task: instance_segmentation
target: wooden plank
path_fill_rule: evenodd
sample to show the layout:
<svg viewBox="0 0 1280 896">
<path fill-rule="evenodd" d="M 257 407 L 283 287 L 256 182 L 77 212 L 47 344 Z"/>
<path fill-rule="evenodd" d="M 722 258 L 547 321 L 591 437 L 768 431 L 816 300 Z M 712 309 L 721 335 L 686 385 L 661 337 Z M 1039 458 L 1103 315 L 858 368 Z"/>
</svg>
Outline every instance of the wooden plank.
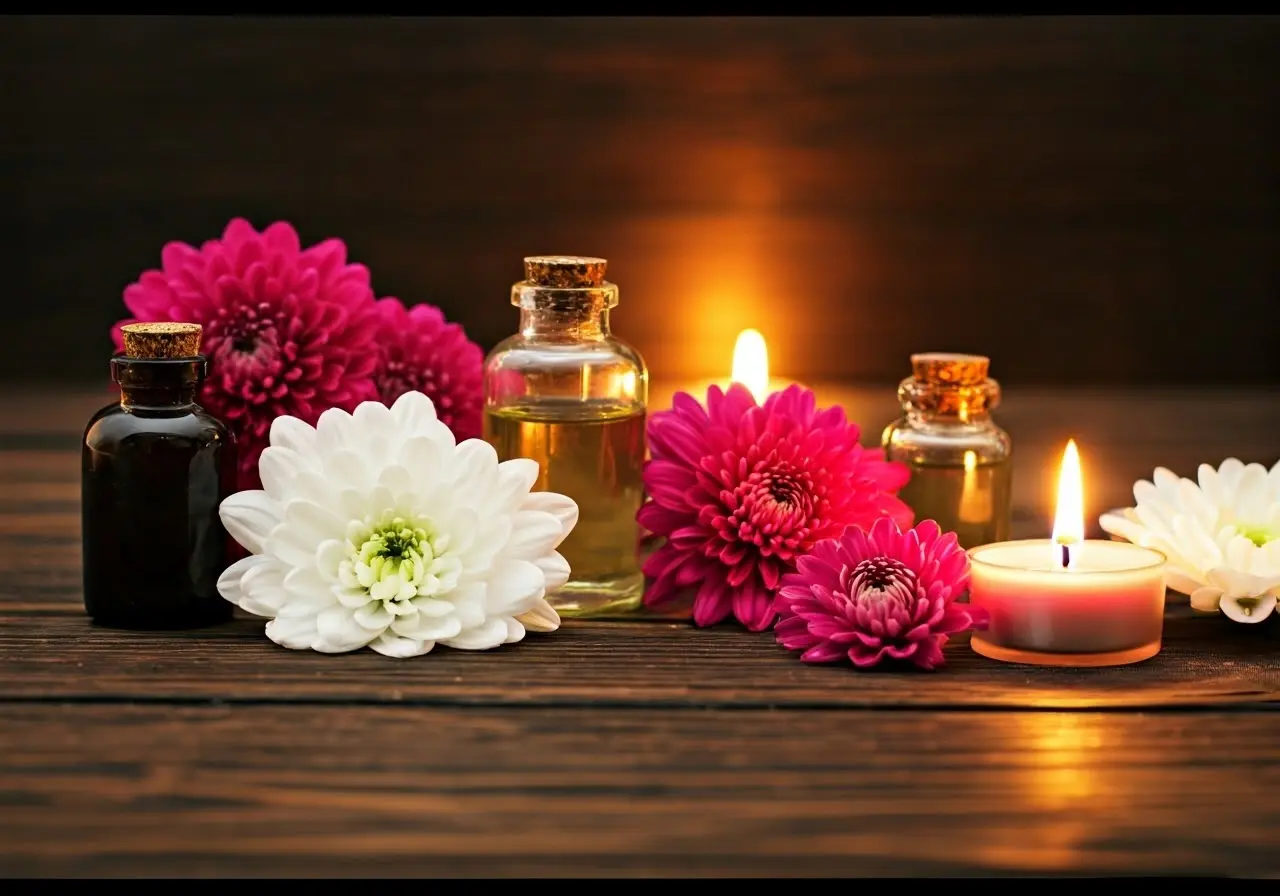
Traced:
<svg viewBox="0 0 1280 896">
<path fill-rule="evenodd" d="M 938 673 L 857 672 L 846 666 L 808 666 L 776 644 L 772 636 L 728 628 L 698 629 L 687 623 L 651 622 L 607 623 L 569 621 L 557 632 L 484 654 L 440 649 L 423 658 L 399 663 L 369 651 L 337 656 L 284 650 L 264 637 L 263 620 L 246 618 L 193 633 L 131 633 L 93 627 L 80 610 L 32 612 L 39 602 L 30 600 L 27 612 L 7 611 L 0 616 L 0 699 L 231 702 L 389 703 L 538 706 L 578 705 L 779 707 L 1064 708 L 1143 708 L 1280 704 L 1280 625 L 1238 626 L 1219 616 L 1195 616 L 1182 604 L 1170 610 L 1163 651 L 1147 663 L 1111 669 L 1046 669 L 999 663 L 976 656 L 963 636 L 947 645 L 948 668 Z"/>
<path fill-rule="evenodd" d="M 1031 382 L 1276 382 L 1280 370 L 1267 352 L 1243 349 L 1250 330 L 1273 333 L 1280 321 L 1273 297 L 1280 272 L 1274 79 L 1280 22 L 1268 17 L 1105 17 L 587 18 L 251 19 L 169 17 L 20 17 L 0 32 L 0 65 L 14 88 L 0 95 L 4 120 L 26 123 L 0 135 L 0 152 L 13 172 L 0 197 L 22 212 L 23 230 L 9 243 L 18 332 L 58 332 L 61 351 L 55 372 L 41 340 L 14 340 L 0 356 L 2 378 L 102 375 L 121 288 L 155 263 L 168 239 L 201 244 L 235 215 L 294 220 L 306 243 L 341 235 L 382 294 L 435 302 L 487 347 L 516 328 L 507 294 L 523 255 L 547 250 L 606 254 L 624 293 L 614 321 L 660 371 L 715 376 L 738 328 L 757 325 L 775 340 L 774 356 L 796 374 L 891 381 L 911 350 L 971 348 L 993 352 L 1009 375 Z M 1184 347 L 1163 334 L 1191 335 Z"/>
<path fill-rule="evenodd" d="M 981 713 L 597 710 L 508 712 L 407 708 L 9 706 L 0 733 L 0 869 L 5 876 L 681 876 L 781 876 L 1065 874 L 1191 874 L 1260 876 L 1280 874 L 1274 835 L 1280 812 L 1273 795 L 1280 786 L 1280 714 Z"/>
</svg>

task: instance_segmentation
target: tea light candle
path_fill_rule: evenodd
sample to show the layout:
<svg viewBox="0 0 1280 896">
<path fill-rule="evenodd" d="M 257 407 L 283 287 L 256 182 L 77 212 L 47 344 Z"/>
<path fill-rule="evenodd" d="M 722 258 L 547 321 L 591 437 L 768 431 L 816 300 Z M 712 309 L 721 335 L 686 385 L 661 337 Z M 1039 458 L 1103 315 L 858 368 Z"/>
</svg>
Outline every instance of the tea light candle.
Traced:
<svg viewBox="0 0 1280 896">
<path fill-rule="evenodd" d="M 970 549 L 970 604 L 987 610 L 990 622 L 986 631 L 973 633 L 970 646 L 979 654 L 996 660 L 1037 665 L 1070 666 L 1106 666 L 1140 662 L 1160 652 L 1165 604 L 1165 556 L 1158 551 L 1123 542 L 1084 539 L 1083 493 L 1078 452 L 1074 441 L 1068 441 L 1059 478 L 1057 509 L 1052 538 L 994 543 Z"/>
</svg>

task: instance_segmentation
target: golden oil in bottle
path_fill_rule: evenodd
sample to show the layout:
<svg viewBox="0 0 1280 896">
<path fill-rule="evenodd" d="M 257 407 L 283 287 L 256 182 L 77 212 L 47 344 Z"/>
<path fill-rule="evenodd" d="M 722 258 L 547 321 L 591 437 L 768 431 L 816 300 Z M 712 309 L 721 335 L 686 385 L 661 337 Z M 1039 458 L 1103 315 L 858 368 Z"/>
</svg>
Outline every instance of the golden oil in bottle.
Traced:
<svg viewBox="0 0 1280 896">
<path fill-rule="evenodd" d="M 947 531 L 955 531 L 961 546 L 967 548 L 1009 539 L 1009 513 L 996 510 L 1011 505 L 1011 461 L 1007 459 L 978 459 L 976 452 L 968 451 L 961 466 L 918 459 L 908 461 L 912 479 L 897 495 L 914 510 L 916 520 L 934 519 Z"/>
<path fill-rule="evenodd" d="M 533 489 L 561 493 L 575 500 L 579 509 L 578 523 L 558 549 L 570 566 L 570 579 L 547 598 L 562 615 L 589 618 L 628 617 L 640 608 L 643 591 L 637 512 L 643 500 L 642 472 L 646 453 L 645 428 L 648 376 L 639 353 L 610 333 L 608 314 L 617 303 L 617 286 L 604 280 L 606 260 L 574 256 L 539 256 L 525 259 L 525 279 L 513 287 L 512 302 L 521 309 L 521 331 L 493 348 L 486 360 L 484 434 L 502 460 L 525 456 L 538 462 L 541 473 Z"/>
<path fill-rule="evenodd" d="M 485 435 L 502 458 L 527 457 L 539 462 L 540 475 L 533 489 L 555 492 L 573 497 L 579 506 L 579 522 L 558 549 L 570 565 L 572 579 L 553 596 L 559 610 L 572 615 L 575 610 L 595 613 L 634 609 L 642 582 L 639 559 L 636 514 L 644 496 L 641 474 L 644 457 L 645 411 L 624 406 L 563 409 L 509 407 L 486 412 Z M 591 607 L 577 607 L 580 599 L 590 603 Z"/>
</svg>

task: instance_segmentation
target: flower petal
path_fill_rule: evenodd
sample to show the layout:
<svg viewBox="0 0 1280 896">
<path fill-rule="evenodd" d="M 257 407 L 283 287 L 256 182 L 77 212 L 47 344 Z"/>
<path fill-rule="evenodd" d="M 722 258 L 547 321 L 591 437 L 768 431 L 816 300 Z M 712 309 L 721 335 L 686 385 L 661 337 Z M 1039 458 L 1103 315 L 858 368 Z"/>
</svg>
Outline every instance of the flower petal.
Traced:
<svg viewBox="0 0 1280 896">
<path fill-rule="evenodd" d="M 1248 624 L 1264 621 L 1276 610 L 1277 598 L 1274 594 L 1267 594 L 1260 597 L 1252 598 L 1243 598 L 1231 596 L 1223 596 L 1219 607 L 1222 613 L 1235 622 Z"/>
<path fill-rule="evenodd" d="M 398 635 L 419 641 L 441 641 L 458 635 L 462 629 L 462 625 L 456 616 L 440 617 L 432 617 L 419 613 L 408 616 L 396 617 L 391 625 L 391 631 Z"/>
<path fill-rule="evenodd" d="M 429 397 L 418 391 L 409 391 L 398 397 L 390 409 L 399 430 L 411 436 L 425 435 L 433 422 L 437 421 L 437 414 L 433 403 Z"/>
<path fill-rule="evenodd" d="M 450 600 L 427 597 L 414 597 L 410 602 L 419 613 L 429 617 L 440 617 L 447 616 L 455 612 L 457 593 L 449 595 Z"/>
<path fill-rule="evenodd" d="M 543 572 L 545 583 L 545 589 L 550 592 L 564 585 L 570 577 L 571 569 L 566 559 L 558 551 L 553 551 L 533 560 L 534 564 Z"/>
<path fill-rule="evenodd" d="M 392 634 L 385 631 L 381 636 L 369 643 L 369 647 L 375 651 L 386 656 L 399 659 L 410 658 L 426 654 L 434 647 L 435 641 L 417 641 Z"/>
<path fill-rule="evenodd" d="M 497 484 L 498 467 L 499 461 L 496 451 L 492 445 L 482 439 L 468 439 L 456 445 L 454 453 L 453 464 L 455 481 L 465 481 L 469 483 Z M 483 500 L 484 496 L 471 496 Z"/>
<path fill-rule="evenodd" d="M 439 642 L 454 649 L 471 650 L 486 650 L 499 646 L 504 643 L 507 635 L 507 628 L 503 619 L 499 617 L 488 620 L 481 625 L 464 630 L 459 635 Z"/>
<path fill-rule="evenodd" d="M 352 415 L 352 422 L 348 432 L 349 444 L 355 446 L 361 456 L 379 461 L 385 461 L 388 449 L 397 438 L 395 419 L 389 409 L 381 401 L 362 401 L 356 408 Z"/>
<path fill-rule="evenodd" d="M 539 511 L 551 514 L 559 520 L 563 533 L 567 536 L 576 526 L 579 516 L 579 509 L 577 504 L 572 498 L 553 492 L 535 492 L 529 494 L 521 505 L 521 510 L 528 511 Z"/>
<path fill-rule="evenodd" d="M 269 434 L 270 445 L 287 448 L 294 452 L 302 463 L 311 468 L 315 467 L 316 445 L 316 431 L 300 419 L 283 414 L 272 421 Z"/>
<path fill-rule="evenodd" d="M 294 499 L 284 506 L 283 522 L 286 535 L 292 543 L 313 559 L 319 546 L 326 541 L 344 538 L 347 526 L 346 522 L 324 507 L 303 499 Z"/>
<path fill-rule="evenodd" d="M 1196 589 L 1190 593 L 1190 604 L 1193 609 L 1205 612 L 1217 611 L 1223 594 L 1221 587 L 1205 586 Z"/>
<path fill-rule="evenodd" d="M 424 494 L 429 492 L 439 481 L 449 464 L 453 448 L 423 434 L 409 439 L 402 444 L 394 460 L 411 474 L 414 490 Z"/>
<path fill-rule="evenodd" d="M 1216 567 L 1208 570 L 1207 576 L 1209 583 L 1221 589 L 1225 596 L 1240 597 L 1256 597 L 1280 585 L 1280 576 L 1259 577 L 1244 570 L 1225 567 Z"/>
<path fill-rule="evenodd" d="M 483 583 L 473 583 L 456 588 L 449 596 L 453 610 L 465 630 L 482 625 L 487 617 L 486 608 L 486 597 L 487 585 Z"/>
<path fill-rule="evenodd" d="M 268 638 L 283 647 L 299 650 L 311 649 L 318 636 L 315 616 L 298 616 L 273 619 L 266 624 L 265 631 Z"/>
<path fill-rule="evenodd" d="M 353 617 L 358 624 L 375 635 L 379 634 L 389 627 L 396 618 L 386 608 L 382 602 L 374 601 L 369 601 L 364 604 L 353 608 Z"/>
<path fill-rule="evenodd" d="M 544 599 L 538 599 L 531 609 L 514 618 L 530 631 L 543 633 L 556 631 L 561 626 L 561 620 L 556 610 Z"/>
<path fill-rule="evenodd" d="M 519 511 L 514 516 L 512 530 L 504 552 L 509 556 L 521 559 L 535 560 L 554 550 L 564 539 L 564 530 L 558 518 L 544 511 Z"/>
<path fill-rule="evenodd" d="M 282 582 L 288 569 L 272 556 L 271 562 L 250 568 L 243 576 L 240 583 L 242 594 L 240 607 L 248 612 L 267 617 L 275 617 L 290 598 Z"/>
<path fill-rule="evenodd" d="M 344 541 L 336 539 L 331 539 L 321 542 L 316 551 L 316 571 L 328 582 L 338 582 L 338 570 L 342 562 L 348 558 L 348 550 Z"/>
<path fill-rule="evenodd" d="M 501 558 L 494 566 L 487 582 L 486 607 L 490 615 L 518 615 L 531 609 L 535 601 L 544 596 L 545 578 L 540 569 L 529 561 L 515 558 Z"/>
<path fill-rule="evenodd" d="M 250 553 L 259 554 L 264 552 L 265 544 L 273 529 L 280 523 L 282 518 L 279 505 L 262 490 L 246 490 L 231 495 L 222 501 L 219 507 L 219 516 L 230 535 Z"/>
<path fill-rule="evenodd" d="M 374 475 L 365 459 L 356 452 L 348 450 L 338 450 L 325 454 L 323 474 L 327 481 L 345 488 L 367 493 L 374 486 Z"/>
<path fill-rule="evenodd" d="M 312 648 L 321 653 L 345 653 L 365 646 L 378 635 L 366 629 L 355 620 L 353 611 L 340 605 L 336 605 L 319 613 L 316 617 L 316 627 L 318 635 Z"/>
<path fill-rule="evenodd" d="M 539 463 L 529 458 L 515 458 L 499 463 L 498 467 L 501 480 L 515 491 L 527 493 L 537 481 L 540 471 Z"/>
<path fill-rule="evenodd" d="M 344 451 L 358 449 L 358 439 L 352 432 L 352 416 L 341 408 L 334 407 L 326 410 L 319 416 L 315 429 L 317 454 L 327 458 Z"/>
<path fill-rule="evenodd" d="M 305 469 L 300 457 L 292 449 L 281 446 L 268 446 L 261 454 L 259 460 L 259 475 L 267 495 L 277 501 L 283 503 L 291 497 L 292 484 L 297 475 Z"/>
<path fill-rule="evenodd" d="M 262 555 L 250 555 L 230 565 L 219 577 L 217 583 L 217 588 L 222 597 L 239 607 L 245 595 L 242 586 L 242 579 L 254 568 L 265 565 L 272 565 L 276 563 L 274 558 Z"/>
</svg>

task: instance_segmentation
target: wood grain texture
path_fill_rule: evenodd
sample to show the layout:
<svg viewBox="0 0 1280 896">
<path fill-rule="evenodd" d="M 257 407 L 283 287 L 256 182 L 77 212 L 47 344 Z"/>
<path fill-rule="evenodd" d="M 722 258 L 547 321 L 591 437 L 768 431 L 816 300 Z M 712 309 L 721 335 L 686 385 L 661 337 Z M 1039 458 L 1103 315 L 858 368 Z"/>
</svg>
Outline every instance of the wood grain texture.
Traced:
<svg viewBox="0 0 1280 896">
<path fill-rule="evenodd" d="M 264 619 L 243 618 L 195 633 L 134 633 L 95 628 L 76 607 L 60 613 L 16 607 L 0 614 L 0 700 L 110 700 L 120 702 L 412 703 L 430 705 L 760 707 L 1056 708 L 1061 709 L 1245 706 L 1280 709 L 1280 623 L 1241 627 L 1219 616 L 1201 617 L 1180 604 L 1168 613 L 1164 648 L 1156 658 L 1130 667 L 1084 670 L 1047 669 L 992 662 L 971 652 L 965 635 L 947 645 L 947 670 L 934 674 L 887 669 L 862 675 L 846 665 L 816 666 L 801 663 L 766 634 L 753 634 L 727 626 L 700 630 L 685 622 L 600 623 L 569 621 L 558 631 L 484 654 L 440 648 L 428 663 L 390 663 L 371 651 L 335 656 L 283 650 L 263 634 Z"/>
<path fill-rule="evenodd" d="M 0 736 L 0 874 L 79 876 L 511 876 L 670 875 L 759 876 L 1070 874 L 1220 874 L 1255 876 L 1280 874 L 1274 839 L 1280 804 L 1260 796 L 1280 789 L 1280 714 L 975 713 L 971 714 L 617 710 L 508 712 L 406 708 L 212 708 L 8 706 Z"/>
<path fill-rule="evenodd" d="M 43 17 L 9 17 L 0 28 L 0 115 L 0 201 L 14 222 L 0 251 L 16 306 L 0 340 L 0 377 L 89 378 L 105 372 L 109 325 L 124 313 L 119 294 L 174 238 L 197 244 L 218 234 L 231 216 L 295 222 L 307 244 L 339 235 L 372 271 L 378 294 L 437 303 L 487 348 L 516 327 L 507 293 L 525 254 L 565 252 L 606 255 L 623 297 L 614 322 L 662 374 L 718 376 L 739 328 L 762 327 L 781 373 L 893 382 L 914 350 L 989 351 L 1006 377 L 1027 383 L 1280 383 L 1274 355 L 1249 346 L 1280 325 L 1280 192 L 1277 187 L 1280 18 L 1266 17 L 506 18 Z M 63 351 L 55 357 L 28 334 L 56 328 Z"/>
</svg>

